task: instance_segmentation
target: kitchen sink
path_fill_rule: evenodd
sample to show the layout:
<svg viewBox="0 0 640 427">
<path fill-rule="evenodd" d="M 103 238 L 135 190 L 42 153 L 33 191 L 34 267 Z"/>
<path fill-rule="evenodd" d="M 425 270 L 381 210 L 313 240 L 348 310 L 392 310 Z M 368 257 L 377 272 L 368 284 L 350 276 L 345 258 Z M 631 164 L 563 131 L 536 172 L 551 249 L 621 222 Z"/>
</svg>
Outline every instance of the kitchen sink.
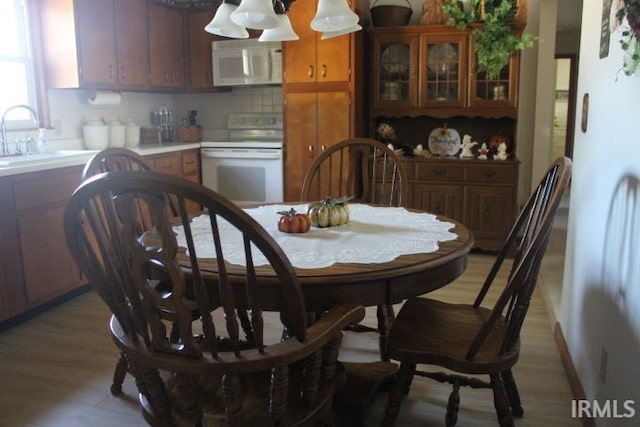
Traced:
<svg viewBox="0 0 640 427">
<path fill-rule="evenodd" d="M 39 163 L 45 163 L 49 161 L 65 159 L 78 156 L 78 157 L 91 155 L 97 151 L 89 150 L 62 150 L 49 153 L 28 155 L 17 155 L 0 157 L 0 167 L 23 166 Z"/>
</svg>

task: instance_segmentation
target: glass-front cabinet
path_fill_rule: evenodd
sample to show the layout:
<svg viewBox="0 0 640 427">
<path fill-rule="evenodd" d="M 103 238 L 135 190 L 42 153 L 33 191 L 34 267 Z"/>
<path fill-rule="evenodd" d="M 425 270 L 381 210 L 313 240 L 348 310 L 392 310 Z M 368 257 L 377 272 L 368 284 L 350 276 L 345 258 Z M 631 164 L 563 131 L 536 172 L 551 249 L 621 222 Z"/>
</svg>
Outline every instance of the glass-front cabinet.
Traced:
<svg viewBox="0 0 640 427">
<path fill-rule="evenodd" d="M 373 59 L 374 80 L 373 91 L 373 105 L 380 107 L 417 107 L 418 47 L 420 37 L 410 35 L 406 36 L 399 36 L 379 37 L 374 40 L 373 47 L 374 54 Z"/>
<path fill-rule="evenodd" d="M 516 85 L 518 78 L 519 68 L 518 70 L 519 56 L 517 53 L 513 53 L 507 65 L 503 67 L 498 76 L 493 78 L 489 78 L 486 73 L 477 69 L 476 54 L 472 55 L 470 63 L 470 91 L 469 103 L 470 107 L 478 107 L 514 109 L 517 107 L 517 89 Z"/>
<path fill-rule="evenodd" d="M 374 116 L 414 116 L 425 115 L 444 118 L 453 116 L 484 117 L 491 118 L 508 117 L 515 118 L 517 109 L 518 55 L 513 53 L 509 63 L 496 78 L 488 79 L 485 72 L 477 72 L 476 59 L 470 30 L 459 30 L 451 27 L 438 25 L 386 27 L 369 29 L 369 42 L 371 57 L 372 112 Z"/>
<path fill-rule="evenodd" d="M 450 36 L 441 37 L 428 34 L 422 34 L 420 42 L 420 68 L 422 72 L 420 76 L 420 98 L 419 107 L 439 107 L 443 106 L 456 107 L 465 107 L 467 72 L 467 52 L 466 35 Z"/>
</svg>

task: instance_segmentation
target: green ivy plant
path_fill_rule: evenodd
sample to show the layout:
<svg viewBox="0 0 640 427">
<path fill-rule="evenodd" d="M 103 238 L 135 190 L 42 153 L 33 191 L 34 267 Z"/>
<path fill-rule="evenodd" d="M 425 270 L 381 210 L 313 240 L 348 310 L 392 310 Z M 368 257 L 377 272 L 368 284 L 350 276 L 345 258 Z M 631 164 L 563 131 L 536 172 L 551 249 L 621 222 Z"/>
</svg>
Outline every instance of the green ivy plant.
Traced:
<svg viewBox="0 0 640 427">
<path fill-rule="evenodd" d="M 617 20 L 623 27 L 620 41 L 621 47 L 624 52 L 623 65 L 622 69 L 627 76 L 640 74 L 640 43 L 638 39 L 640 36 L 640 0 L 625 0 L 623 6 L 617 11 L 616 16 Z M 626 15 L 628 26 L 624 26 L 624 19 Z"/>
<path fill-rule="evenodd" d="M 533 45 L 533 38 L 529 33 L 518 36 L 513 33 L 510 22 L 515 14 L 515 0 L 484 0 L 484 14 L 481 7 L 481 0 L 467 0 L 466 4 L 458 0 L 445 0 L 443 11 L 450 15 L 447 25 L 466 30 L 472 23 L 483 23 L 472 29 L 472 36 L 476 49 L 478 71 L 485 72 L 488 79 L 494 79 L 498 77 L 502 69 L 508 65 L 510 55 L 515 51 L 521 51 Z"/>
</svg>

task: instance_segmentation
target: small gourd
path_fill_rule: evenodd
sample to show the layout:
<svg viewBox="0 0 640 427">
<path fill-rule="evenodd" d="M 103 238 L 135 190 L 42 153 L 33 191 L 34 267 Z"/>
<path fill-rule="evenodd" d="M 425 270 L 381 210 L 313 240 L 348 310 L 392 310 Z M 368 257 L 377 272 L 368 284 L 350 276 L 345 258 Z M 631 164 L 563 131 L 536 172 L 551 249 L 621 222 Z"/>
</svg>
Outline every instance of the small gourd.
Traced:
<svg viewBox="0 0 640 427">
<path fill-rule="evenodd" d="M 307 208 L 307 213 L 312 225 L 319 228 L 338 226 L 348 223 L 350 214 L 347 202 L 353 196 L 343 196 L 336 199 L 329 197 L 327 199 L 310 203 Z"/>
</svg>

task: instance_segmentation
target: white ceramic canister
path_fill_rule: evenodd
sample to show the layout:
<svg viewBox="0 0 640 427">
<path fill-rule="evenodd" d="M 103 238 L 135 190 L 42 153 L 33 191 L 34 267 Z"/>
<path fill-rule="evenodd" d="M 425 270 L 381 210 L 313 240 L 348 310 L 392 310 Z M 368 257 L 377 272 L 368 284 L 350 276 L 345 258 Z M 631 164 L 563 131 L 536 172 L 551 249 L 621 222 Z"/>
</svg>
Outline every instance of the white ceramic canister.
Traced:
<svg viewBox="0 0 640 427">
<path fill-rule="evenodd" d="M 112 118 L 109 122 L 109 147 L 121 147 L 125 146 L 126 138 L 126 126 L 121 123 L 117 118 Z"/>
<path fill-rule="evenodd" d="M 102 150 L 108 147 L 109 143 L 109 127 L 100 120 L 95 118 L 88 121 L 83 128 L 84 144 L 86 149 L 91 150 Z"/>
<path fill-rule="evenodd" d="M 133 147 L 137 146 L 140 142 L 140 126 L 135 124 L 132 119 L 128 119 L 126 126 L 126 140 L 125 145 L 128 147 Z"/>
</svg>

